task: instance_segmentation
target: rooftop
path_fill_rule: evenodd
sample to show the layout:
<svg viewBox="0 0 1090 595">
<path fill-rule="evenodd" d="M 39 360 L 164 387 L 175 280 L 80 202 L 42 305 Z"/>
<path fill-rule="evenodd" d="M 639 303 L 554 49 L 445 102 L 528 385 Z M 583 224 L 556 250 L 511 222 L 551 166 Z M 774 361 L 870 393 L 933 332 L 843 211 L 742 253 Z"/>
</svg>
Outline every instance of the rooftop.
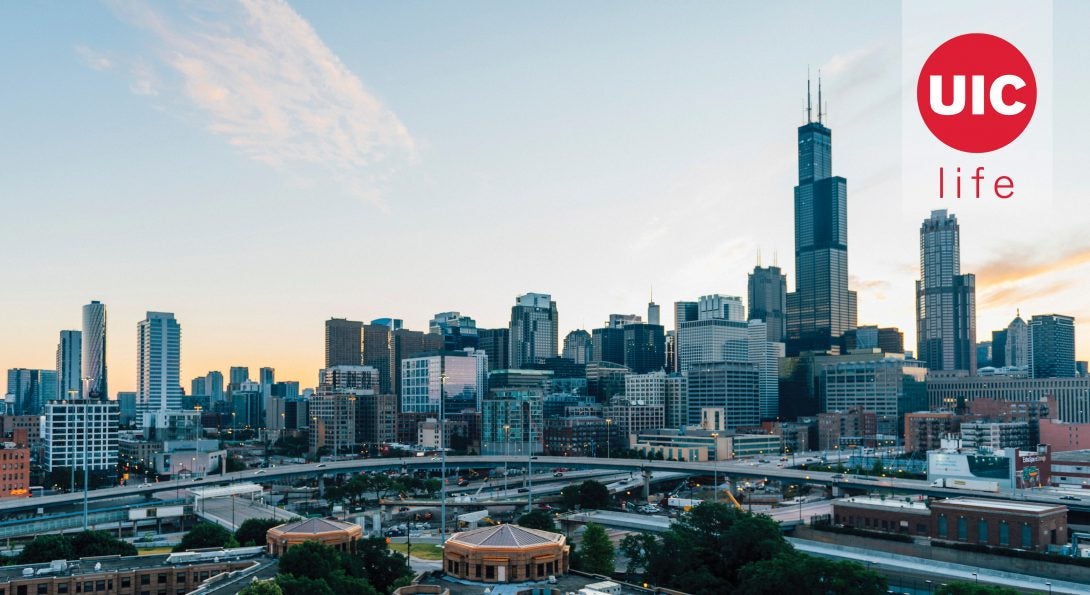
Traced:
<svg viewBox="0 0 1090 595">
<path fill-rule="evenodd" d="M 852 497 L 834 501 L 834 505 L 841 504 L 878 507 L 890 509 L 898 509 L 929 514 L 929 509 L 924 501 L 918 500 L 913 500 L 906 502 L 904 498 L 882 498 L 867 496 L 860 496 L 858 497 Z"/>
<path fill-rule="evenodd" d="M 36 577 L 74 576 L 91 575 L 106 572 L 128 572 L 145 569 L 185 567 L 213 562 L 215 558 L 221 561 L 251 559 L 256 563 L 264 554 L 264 547 L 244 547 L 246 548 L 220 549 L 190 556 L 179 558 L 179 554 L 169 554 L 138 556 L 108 556 L 84 558 L 59 564 L 55 562 L 6 566 L 0 568 L 0 583 L 24 578 L 24 569 L 32 569 Z"/>
<path fill-rule="evenodd" d="M 275 531 L 284 534 L 308 534 L 315 535 L 339 532 L 348 532 L 359 531 L 360 527 L 354 524 L 342 522 L 330 519 L 316 518 L 311 518 L 288 523 L 271 528 L 270 531 Z"/>
<path fill-rule="evenodd" d="M 1046 504 L 1042 504 L 1027 502 L 1004 500 L 991 500 L 967 498 L 962 498 L 958 497 L 939 501 L 935 504 L 952 505 L 993 510 L 1002 510 L 1016 512 L 1038 513 L 1051 512 L 1061 509 L 1066 509 L 1064 505 Z"/>
<path fill-rule="evenodd" d="M 484 528 L 456 533 L 449 538 L 448 542 L 453 542 L 482 547 L 512 547 L 516 548 L 549 544 L 562 544 L 565 538 L 562 534 L 527 528 L 509 524 L 502 524 Z"/>
<path fill-rule="evenodd" d="M 1052 462 L 1064 461 L 1077 462 L 1086 462 L 1090 463 L 1090 450 L 1075 450 L 1073 451 L 1052 452 L 1051 455 Z"/>
</svg>

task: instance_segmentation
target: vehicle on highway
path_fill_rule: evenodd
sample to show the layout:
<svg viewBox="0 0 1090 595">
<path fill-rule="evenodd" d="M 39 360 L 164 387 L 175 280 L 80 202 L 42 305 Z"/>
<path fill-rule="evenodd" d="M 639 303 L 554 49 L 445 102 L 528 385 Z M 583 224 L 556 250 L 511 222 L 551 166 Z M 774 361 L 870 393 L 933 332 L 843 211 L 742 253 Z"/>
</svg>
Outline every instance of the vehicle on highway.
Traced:
<svg viewBox="0 0 1090 595">
<path fill-rule="evenodd" d="M 1067 495 L 1063 496 L 1062 496 L 1058 499 L 1062 500 L 1075 501 L 1081 501 L 1081 498 L 1073 496 Z"/>
<path fill-rule="evenodd" d="M 931 486 L 936 487 L 942 487 L 955 489 L 985 491 L 990 492 L 999 492 L 999 484 L 995 481 L 972 480 L 953 478 L 940 478 L 931 482 Z"/>
<path fill-rule="evenodd" d="M 527 488 L 518 488 L 517 492 L 520 493 L 528 493 L 530 490 Z"/>
<path fill-rule="evenodd" d="M 457 481 L 457 486 L 462 487 L 466 486 L 470 483 L 468 479 L 464 477 L 460 477 Z"/>
<path fill-rule="evenodd" d="M 326 466 L 326 464 L 324 463 L 320 463 L 316 465 L 316 468 L 325 468 Z"/>
<path fill-rule="evenodd" d="M 254 475 L 258 475 L 265 474 L 266 471 L 264 469 L 260 469 L 254 473 Z"/>
<path fill-rule="evenodd" d="M 556 478 L 560 478 L 564 477 L 564 473 L 558 471 L 553 473 L 553 477 Z"/>
</svg>

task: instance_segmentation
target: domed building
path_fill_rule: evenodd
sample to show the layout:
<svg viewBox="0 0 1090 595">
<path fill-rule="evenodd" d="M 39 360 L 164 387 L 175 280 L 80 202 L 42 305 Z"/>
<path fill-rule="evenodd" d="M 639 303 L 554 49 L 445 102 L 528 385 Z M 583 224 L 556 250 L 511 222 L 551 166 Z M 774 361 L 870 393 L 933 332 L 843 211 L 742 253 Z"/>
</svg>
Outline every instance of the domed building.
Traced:
<svg viewBox="0 0 1090 595">
<path fill-rule="evenodd" d="M 362 529 L 359 525 L 337 521 L 331 519 L 311 518 L 277 526 L 269 529 L 266 534 L 269 553 L 274 556 L 279 556 L 286 552 L 290 547 L 309 541 L 315 541 L 345 552 L 354 552 L 356 548 L 356 543 L 362 536 Z"/>
<path fill-rule="evenodd" d="M 502 524 L 489 527 L 456 533 L 447 540 L 444 549 L 444 569 L 447 574 L 461 579 L 491 583 L 518 582 L 544 580 L 551 575 L 562 575 L 568 571 L 570 548 L 564 535 L 510 524 Z"/>
</svg>

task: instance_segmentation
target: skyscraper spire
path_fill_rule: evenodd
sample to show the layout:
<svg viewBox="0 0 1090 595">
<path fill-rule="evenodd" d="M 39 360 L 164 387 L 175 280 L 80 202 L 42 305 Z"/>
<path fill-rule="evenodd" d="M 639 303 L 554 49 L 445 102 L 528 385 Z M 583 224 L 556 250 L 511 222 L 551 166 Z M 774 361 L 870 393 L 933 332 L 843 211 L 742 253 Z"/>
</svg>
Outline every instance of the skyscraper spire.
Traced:
<svg viewBox="0 0 1090 595">
<path fill-rule="evenodd" d="M 808 66 L 807 81 L 807 123 L 811 123 L 812 121 L 811 91 L 811 85 L 809 68 Z M 820 103 L 819 106 L 820 109 Z"/>
<path fill-rule="evenodd" d="M 821 71 L 819 68 L 818 75 L 818 123 L 823 123 L 823 113 L 822 109 L 823 107 L 822 97 L 821 78 Z"/>
</svg>

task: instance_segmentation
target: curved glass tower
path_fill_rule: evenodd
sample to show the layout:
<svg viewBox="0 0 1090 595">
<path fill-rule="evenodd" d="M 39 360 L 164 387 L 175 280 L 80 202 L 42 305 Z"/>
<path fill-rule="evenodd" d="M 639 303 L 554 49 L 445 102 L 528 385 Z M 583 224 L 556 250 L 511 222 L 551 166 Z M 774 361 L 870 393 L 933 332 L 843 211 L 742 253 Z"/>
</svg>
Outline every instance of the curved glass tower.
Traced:
<svg viewBox="0 0 1090 595">
<path fill-rule="evenodd" d="M 82 337 L 81 372 L 88 381 L 86 398 L 103 399 L 108 398 L 106 352 L 106 336 L 107 317 L 105 305 L 98 301 L 94 301 L 82 307 Z"/>
</svg>

